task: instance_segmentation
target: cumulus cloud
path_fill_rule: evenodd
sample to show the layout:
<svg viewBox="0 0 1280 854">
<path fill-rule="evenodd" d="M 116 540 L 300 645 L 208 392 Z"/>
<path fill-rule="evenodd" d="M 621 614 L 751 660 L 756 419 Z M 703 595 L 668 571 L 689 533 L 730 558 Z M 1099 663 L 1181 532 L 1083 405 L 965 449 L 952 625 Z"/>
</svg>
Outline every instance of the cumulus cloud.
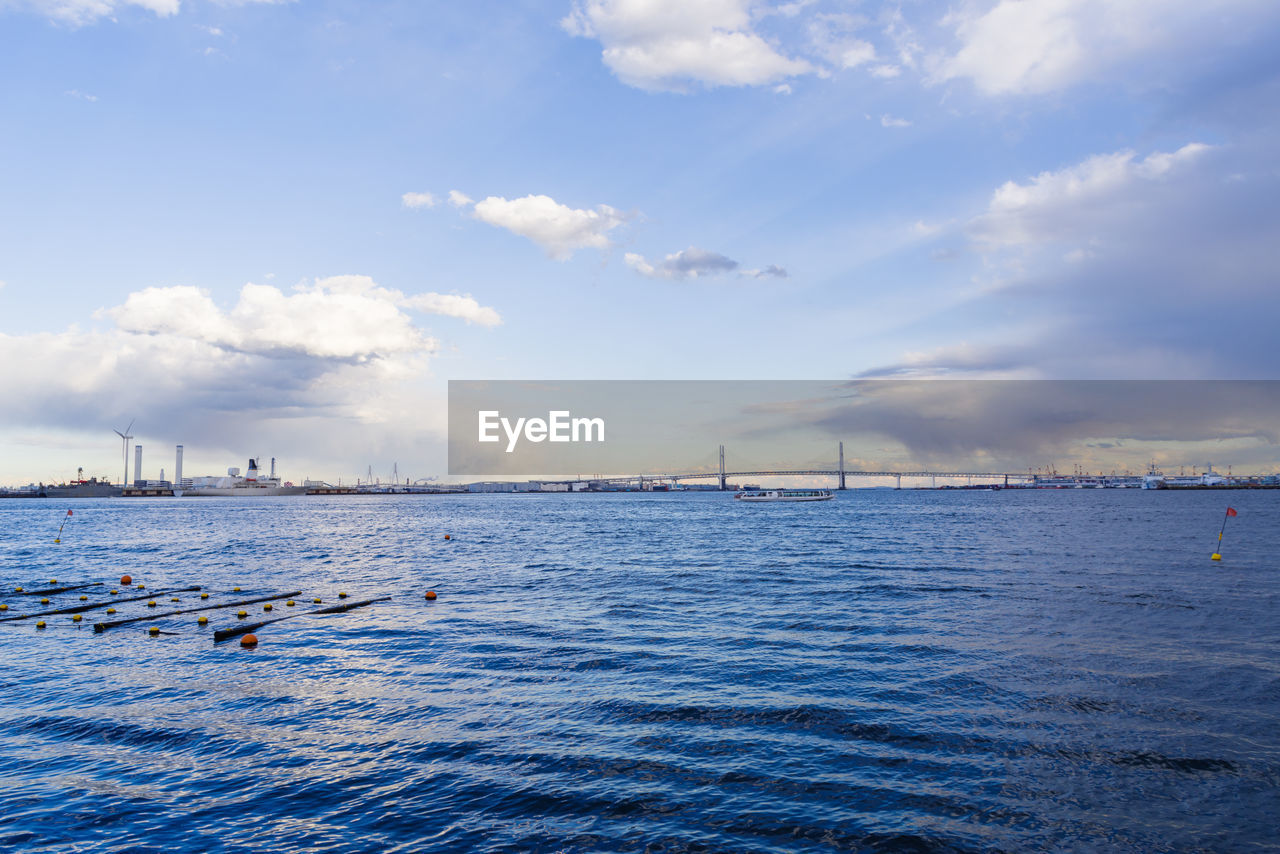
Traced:
<svg viewBox="0 0 1280 854">
<path fill-rule="evenodd" d="M 527 238 L 542 247 L 551 257 L 561 260 L 569 258 L 576 250 L 584 248 L 607 249 L 610 244 L 607 233 L 627 221 L 628 216 L 607 205 L 600 205 L 593 209 L 575 209 L 559 203 L 547 195 L 530 195 L 522 198 L 508 200 L 502 197 L 490 196 L 474 204 L 472 215 L 479 220 Z"/>
<path fill-rule="evenodd" d="M 428 387 L 430 362 L 440 343 L 415 320 L 415 314 L 444 315 L 484 325 L 500 323 L 497 313 L 468 296 L 432 293 L 409 294 L 380 286 L 366 276 L 336 276 L 288 289 L 246 284 L 228 306 L 201 289 L 184 286 L 142 289 L 97 315 L 106 327 L 24 335 L 0 335 L 0 361 L 24 367 L 0 376 L 0 394 L 19 402 L 0 411 L 0 436 L 23 430 L 67 434 L 67 442 L 88 449 L 82 459 L 87 466 L 97 459 L 118 460 L 119 443 L 100 442 L 104 453 L 94 457 L 97 439 L 76 438 L 86 428 L 109 435 L 109 424 L 136 418 L 139 441 L 187 442 L 189 458 L 214 449 L 235 459 L 265 450 L 291 460 L 290 476 L 301 480 L 308 460 L 315 476 L 362 469 L 369 459 L 399 459 L 405 472 L 443 429 L 442 405 Z M 350 449 L 359 447 L 361 459 L 349 460 Z"/>
<path fill-rule="evenodd" d="M 676 279 L 696 278 L 722 274 L 735 271 L 739 263 L 721 254 L 693 247 L 668 255 L 661 261 L 655 264 L 648 261 L 641 255 L 633 253 L 626 253 L 624 261 L 641 275 L 655 278 Z"/>
<path fill-rule="evenodd" d="M 973 280 L 937 309 L 960 340 L 940 340 L 867 373 L 872 376 L 1011 376 L 1065 378 L 1270 378 L 1280 376 L 1280 355 L 1272 345 L 1274 318 L 1280 315 L 1280 294 L 1274 287 L 1274 234 L 1280 232 L 1280 212 L 1273 201 L 1280 192 L 1270 135 L 1246 143 L 1212 147 L 1197 143 L 1143 156 L 1130 151 L 1099 154 L 1070 165 L 996 187 L 985 209 L 971 217 L 964 229 L 981 264 Z"/>
<path fill-rule="evenodd" d="M 407 208 L 414 209 L 428 207 L 434 207 L 437 202 L 433 194 L 426 192 L 406 192 L 401 197 L 402 205 Z"/>
<path fill-rule="evenodd" d="M 1180 0 L 1157 3 L 1118 3 L 1107 0 L 998 0 L 994 5 L 976 4 L 947 16 L 943 22 L 952 28 L 959 47 L 934 62 L 933 81 L 966 78 L 987 95 L 1036 94 L 1060 90 L 1087 79 L 1100 79 L 1125 62 L 1147 57 L 1179 57 L 1185 50 L 1202 54 L 1208 49 L 1233 43 L 1237 34 L 1224 31 L 1220 23 L 1232 14 L 1274 16 L 1275 6 L 1259 0 L 1225 0 L 1212 4 Z"/>
<path fill-rule="evenodd" d="M 1117 216 L 1126 216 L 1134 199 L 1141 196 L 1140 185 L 1161 181 L 1175 171 L 1192 163 L 1210 151 L 1210 146 L 1200 143 L 1189 143 L 1172 152 L 1155 152 L 1141 159 L 1130 150 L 1092 156 L 1080 163 L 1055 171 L 1045 171 L 1024 183 L 1008 181 L 993 193 L 987 211 L 973 223 L 973 232 L 981 243 L 992 247 L 1024 245 L 1066 238 L 1088 238 L 1094 232 L 1104 232 Z"/>
<path fill-rule="evenodd" d="M 627 85 L 650 90 L 680 90 L 694 82 L 708 87 L 768 85 L 816 70 L 808 61 L 787 57 L 754 29 L 751 0 L 709 0 L 689 4 L 678 0 L 581 0 L 560 24 L 571 35 L 598 40 L 603 47 L 602 60 Z"/>
</svg>

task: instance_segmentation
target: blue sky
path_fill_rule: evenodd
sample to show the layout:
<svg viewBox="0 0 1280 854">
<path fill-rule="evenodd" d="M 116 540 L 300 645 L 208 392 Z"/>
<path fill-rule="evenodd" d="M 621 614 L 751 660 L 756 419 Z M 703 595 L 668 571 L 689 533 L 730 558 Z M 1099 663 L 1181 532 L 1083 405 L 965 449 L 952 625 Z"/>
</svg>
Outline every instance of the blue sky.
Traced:
<svg viewBox="0 0 1280 854">
<path fill-rule="evenodd" d="M 133 420 L 152 478 L 184 442 L 189 473 L 215 472 L 252 455 L 279 456 L 287 477 L 323 477 L 442 473 L 447 379 L 836 379 L 869 376 L 1068 378 L 1276 378 L 1279 96 L 1280 6 L 1257 1 L 1127 3 L 1075 0 L 876 3 L 622 0 L 508 3 L 0 0 L 0 395 L 0 483 L 118 472 L 119 442 L 110 431 Z"/>
</svg>

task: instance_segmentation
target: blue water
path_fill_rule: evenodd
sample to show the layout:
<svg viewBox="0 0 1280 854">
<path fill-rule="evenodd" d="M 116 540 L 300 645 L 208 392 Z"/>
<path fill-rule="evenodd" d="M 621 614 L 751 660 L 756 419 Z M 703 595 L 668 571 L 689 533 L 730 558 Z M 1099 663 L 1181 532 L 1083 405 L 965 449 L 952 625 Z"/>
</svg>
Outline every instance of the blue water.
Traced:
<svg viewBox="0 0 1280 854">
<path fill-rule="evenodd" d="M 0 599 L 13 613 L 39 606 L 8 592 L 49 582 L 116 581 L 126 571 L 152 591 L 201 584 L 216 602 L 300 589 L 299 605 L 266 616 L 385 594 L 392 600 L 331 617 L 294 617 L 259 630 L 256 650 L 212 642 L 212 630 L 238 622 L 219 610 L 202 629 L 190 614 L 93 633 L 101 608 L 76 625 L 68 615 L 0 624 L 0 849 L 36 851 L 1227 851 L 1276 850 L 1280 795 L 1280 560 L 1280 492 L 1079 491 L 1045 492 L 851 491 L 827 503 L 745 506 L 723 494 L 39 501 L 0 501 Z M 203 603 L 187 594 L 120 606 L 116 619 Z M 1228 502 L 1240 511 L 1228 524 L 1222 564 L 1208 561 Z M 66 508 L 75 508 L 59 546 L 51 543 Z M 54 596 L 52 606 L 78 603 L 79 591 Z"/>
</svg>

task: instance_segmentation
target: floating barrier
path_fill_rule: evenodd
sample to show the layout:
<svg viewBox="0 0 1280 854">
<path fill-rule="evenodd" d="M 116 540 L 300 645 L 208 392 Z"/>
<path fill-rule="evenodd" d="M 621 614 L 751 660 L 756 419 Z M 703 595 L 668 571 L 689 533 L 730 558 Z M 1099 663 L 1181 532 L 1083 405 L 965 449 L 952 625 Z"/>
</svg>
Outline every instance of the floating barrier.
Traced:
<svg viewBox="0 0 1280 854">
<path fill-rule="evenodd" d="M 95 623 L 95 632 L 102 632 L 107 629 L 138 622 L 149 621 L 179 615 L 226 608 L 238 607 L 292 596 L 301 594 L 299 590 L 287 593 L 260 597 L 251 599 L 177 610 L 155 614 L 150 614 L 126 619 Z"/>
<path fill-rule="evenodd" d="M 305 616 L 314 616 L 341 613 L 378 602 L 389 600 L 393 597 L 386 596 L 333 606 L 311 611 L 291 614 L 276 618 L 246 625 L 217 630 L 214 634 L 214 642 L 219 643 L 232 638 L 253 632 L 267 625 L 291 618 Z"/>
<path fill-rule="evenodd" d="M 85 589 L 96 586 L 101 586 L 103 582 L 93 582 L 38 590 L 27 591 L 22 588 L 17 588 L 12 595 L 25 596 L 45 596 Z M 50 583 L 57 583 L 52 579 Z"/>
<path fill-rule="evenodd" d="M 150 594 L 146 594 L 137 596 L 84 604 L 70 607 L 22 615 L 0 618 L 0 622 L 5 622 L 28 619 L 34 617 L 78 613 L 125 602 L 139 601 L 152 598 Z M 163 592 L 170 593 L 195 592 L 200 590 L 200 586 L 193 586 Z"/>
</svg>

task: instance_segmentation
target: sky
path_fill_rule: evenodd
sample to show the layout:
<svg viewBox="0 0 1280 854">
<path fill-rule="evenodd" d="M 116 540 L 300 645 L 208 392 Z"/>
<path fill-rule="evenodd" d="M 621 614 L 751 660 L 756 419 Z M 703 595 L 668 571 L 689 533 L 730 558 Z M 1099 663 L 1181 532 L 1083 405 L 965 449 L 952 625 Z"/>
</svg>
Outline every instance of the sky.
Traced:
<svg viewBox="0 0 1280 854">
<path fill-rule="evenodd" d="M 941 3 L 576 0 L 458 4 L 400 0 L 0 0 L 0 484 L 123 474 L 119 428 L 144 445 L 144 477 L 172 471 L 174 444 L 186 445 L 185 474 L 210 474 L 274 455 L 287 478 L 445 477 L 448 380 L 872 379 L 1280 379 L 1276 247 L 1280 242 L 1280 5 L 1270 1 L 981 0 Z"/>
</svg>

